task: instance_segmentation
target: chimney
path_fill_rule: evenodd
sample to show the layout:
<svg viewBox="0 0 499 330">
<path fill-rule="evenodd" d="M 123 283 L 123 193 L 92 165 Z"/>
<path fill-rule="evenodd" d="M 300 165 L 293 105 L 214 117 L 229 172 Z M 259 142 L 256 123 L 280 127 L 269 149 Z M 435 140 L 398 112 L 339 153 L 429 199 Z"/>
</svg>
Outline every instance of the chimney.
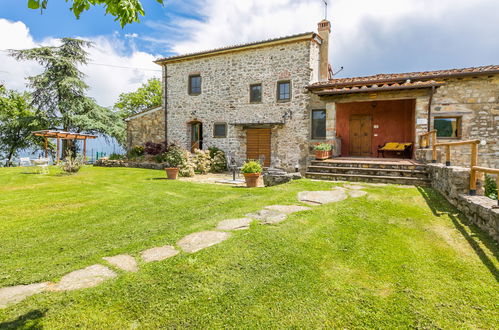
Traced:
<svg viewBox="0 0 499 330">
<path fill-rule="evenodd" d="M 319 64 L 319 81 L 327 81 L 329 78 L 329 65 L 328 61 L 329 51 L 329 37 L 331 30 L 331 24 L 328 20 L 324 19 L 318 23 L 318 34 L 322 39 L 322 43 L 320 47 Z"/>
</svg>

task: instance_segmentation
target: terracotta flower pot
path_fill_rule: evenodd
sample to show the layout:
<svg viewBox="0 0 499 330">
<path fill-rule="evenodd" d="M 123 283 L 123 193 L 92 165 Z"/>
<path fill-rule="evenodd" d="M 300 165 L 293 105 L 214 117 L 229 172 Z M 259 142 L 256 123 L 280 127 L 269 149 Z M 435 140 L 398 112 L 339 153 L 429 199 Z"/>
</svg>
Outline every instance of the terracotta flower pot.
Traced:
<svg viewBox="0 0 499 330">
<path fill-rule="evenodd" d="M 178 168 L 165 168 L 165 169 L 167 176 L 168 179 L 173 180 L 177 179 L 179 170 Z"/>
<path fill-rule="evenodd" d="M 315 150 L 315 158 L 318 160 L 322 160 L 330 158 L 331 154 L 331 151 L 321 150 Z"/>
<path fill-rule="evenodd" d="M 261 173 L 243 173 L 244 177 L 245 177 L 246 185 L 248 188 L 257 187 L 258 185 L 258 180 L 260 176 Z"/>
</svg>

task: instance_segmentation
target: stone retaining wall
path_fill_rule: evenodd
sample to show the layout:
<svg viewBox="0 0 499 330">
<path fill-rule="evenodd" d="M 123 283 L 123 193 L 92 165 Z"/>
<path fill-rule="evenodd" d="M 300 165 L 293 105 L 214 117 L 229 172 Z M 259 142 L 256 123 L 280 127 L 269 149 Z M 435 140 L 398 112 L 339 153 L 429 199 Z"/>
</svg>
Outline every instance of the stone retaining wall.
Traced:
<svg viewBox="0 0 499 330">
<path fill-rule="evenodd" d="M 446 166 L 442 164 L 428 164 L 428 170 L 431 181 L 434 188 L 445 196 L 447 200 L 466 216 L 470 220 L 479 227 L 486 232 L 495 240 L 499 243 L 499 208 L 497 208 L 497 201 L 491 199 L 485 196 L 468 196 L 469 188 L 470 172 L 468 168 L 453 166 Z"/>
</svg>

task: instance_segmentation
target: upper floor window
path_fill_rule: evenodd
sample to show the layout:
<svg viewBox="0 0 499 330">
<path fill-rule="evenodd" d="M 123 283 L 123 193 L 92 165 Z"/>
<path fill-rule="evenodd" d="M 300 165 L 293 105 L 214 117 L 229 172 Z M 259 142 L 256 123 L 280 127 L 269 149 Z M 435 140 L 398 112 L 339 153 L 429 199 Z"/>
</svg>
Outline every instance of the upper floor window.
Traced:
<svg viewBox="0 0 499 330">
<path fill-rule="evenodd" d="M 262 100 L 262 85 L 260 84 L 252 84 L 254 85 L 250 85 L 250 102 L 254 103 L 257 102 L 261 102 Z"/>
<path fill-rule="evenodd" d="M 189 94 L 192 95 L 196 95 L 201 94 L 201 77 L 198 73 L 197 75 L 190 75 L 189 78 Z"/>
<path fill-rule="evenodd" d="M 291 85 L 290 81 L 281 81 L 283 82 L 278 82 L 277 87 L 277 100 L 280 101 L 289 101 L 291 97 L 291 88 L 290 90 Z"/>
<path fill-rule="evenodd" d="M 214 137 L 217 138 L 225 138 L 227 135 L 227 124 L 225 123 L 215 123 L 214 126 Z"/>
<path fill-rule="evenodd" d="M 461 138 L 461 117 L 434 117 L 434 127 L 437 131 L 437 138 Z"/>
<path fill-rule="evenodd" d="M 312 139 L 325 139 L 326 137 L 326 110 L 312 110 L 312 133 L 311 135 Z"/>
</svg>

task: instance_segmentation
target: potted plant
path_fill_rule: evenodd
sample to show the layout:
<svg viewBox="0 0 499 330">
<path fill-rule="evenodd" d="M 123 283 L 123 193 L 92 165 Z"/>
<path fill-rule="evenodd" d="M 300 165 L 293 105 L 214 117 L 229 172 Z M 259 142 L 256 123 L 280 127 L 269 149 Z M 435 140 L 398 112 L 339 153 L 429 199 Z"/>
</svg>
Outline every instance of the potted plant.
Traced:
<svg viewBox="0 0 499 330">
<path fill-rule="evenodd" d="M 164 155 L 164 160 L 168 165 L 170 167 L 165 168 L 166 174 L 167 174 L 167 178 L 173 180 L 177 179 L 179 170 L 179 166 L 181 166 L 182 165 L 184 161 L 184 157 L 183 152 L 180 148 L 176 147 L 171 147 Z"/>
<path fill-rule="evenodd" d="M 318 160 L 322 160 L 327 159 L 331 157 L 331 153 L 332 147 L 330 144 L 324 143 L 318 143 L 320 144 L 316 144 L 314 148 L 315 152 L 315 158 Z"/>
<path fill-rule="evenodd" d="M 257 187 L 259 177 L 260 177 L 262 170 L 261 164 L 255 161 L 249 161 L 244 163 L 241 169 L 241 171 L 245 177 L 246 185 L 248 188 Z"/>
</svg>

